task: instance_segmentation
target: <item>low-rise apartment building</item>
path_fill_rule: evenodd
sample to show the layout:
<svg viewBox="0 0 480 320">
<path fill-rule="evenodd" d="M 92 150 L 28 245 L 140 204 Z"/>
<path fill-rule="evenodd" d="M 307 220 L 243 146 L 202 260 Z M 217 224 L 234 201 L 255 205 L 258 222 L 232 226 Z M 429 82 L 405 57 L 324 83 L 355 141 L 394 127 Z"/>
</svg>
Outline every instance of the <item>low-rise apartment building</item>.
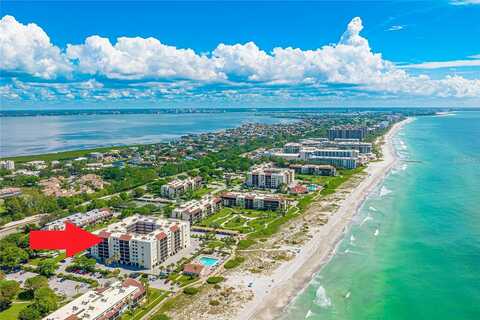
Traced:
<svg viewBox="0 0 480 320">
<path fill-rule="evenodd" d="M 190 223 L 186 221 L 147 216 L 134 215 L 126 218 L 119 222 L 113 224 L 102 230 L 95 232 L 99 237 L 103 238 L 103 241 L 89 249 L 92 257 L 104 262 L 117 262 L 124 265 L 128 265 L 140 268 L 151 269 L 161 264 L 170 256 L 190 246 Z"/>
<path fill-rule="evenodd" d="M 300 149 L 301 149 L 302 145 L 301 143 L 296 143 L 292 142 L 290 143 L 286 143 L 283 148 L 284 153 L 290 154 L 291 153 L 299 153 Z"/>
<path fill-rule="evenodd" d="M 199 200 L 192 200 L 185 203 L 176 208 L 172 212 L 171 217 L 175 219 L 179 219 L 183 220 L 188 221 L 192 224 L 214 213 L 221 208 L 221 198 L 215 197 L 211 197 L 207 196 Z"/>
<path fill-rule="evenodd" d="M 371 154 L 372 152 L 372 143 L 364 142 L 363 142 L 358 139 L 336 139 L 333 141 L 329 141 L 324 143 L 324 146 L 327 147 L 340 149 L 347 150 L 356 150 L 361 154 Z"/>
<path fill-rule="evenodd" d="M 246 186 L 249 187 L 264 189 L 275 189 L 279 188 L 282 184 L 287 186 L 293 183 L 295 179 L 295 175 L 294 171 L 290 169 L 280 168 L 263 167 L 259 167 L 254 169 L 247 173 Z"/>
<path fill-rule="evenodd" d="M 289 166 L 289 167 L 299 174 L 315 175 L 324 176 L 335 176 L 336 174 L 336 169 L 334 166 L 330 165 L 326 165 L 304 164 L 293 164 Z"/>
<path fill-rule="evenodd" d="M 0 161 L 0 168 L 3 169 L 9 170 L 13 170 L 15 169 L 15 165 L 14 161 L 10 160 L 4 160 Z"/>
<path fill-rule="evenodd" d="M 161 196 L 172 199 L 176 198 L 189 191 L 192 191 L 200 187 L 202 181 L 201 177 L 195 177 L 193 178 L 189 178 L 182 180 L 176 179 L 166 184 L 161 187 Z"/>
<path fill-rule="evenodd" d="M 85 213 L 79 212 L 46 224 L 43 229 L 50 230 L 64 230 L 66 222 L 72 223 L 79 227 L 83 227 L 97 223 L 109 219 L 117 214 L 109 208 L 103 208 L 99 209 L 94 209 Z"/>
<path fill-rule="evenodd" d="M 325 164 L 334 166 L 338 168 L 354 169 L 360 164 L 359 153 L 357 150 L 324 149 L 310 148 L 306 148 L 301 150 L 299 155 L 299 159 L 308 163 L 321 164 Z"/>
<path fill-rule="evenodd" d="M 129 309 L 136 307 L 144 298 L 146 291 L 142 283 L 136 280 L 128 278 L 122 281 L 116 282 L 107 287 L 91 290 L 65 305 L 43 318 L 43 320 L 82 320 L 86 319 L 97 320 L 110 320 L 119 319 L 121 315 Z"/>
<path fill-rule="evenodd" d="M 2 199 L 17 196 L 21 194 L 22 192 L 23 191 L 19 188 L 15 187 L 6 187 L 8 188 L 4 188 L 0 189 L 0 199 Z"/>
<path fill-rule="evenodd" d="M 221 195 L 222 205 L 226 207 L 239 207 L 247 209 L 268 210 L 274 211 L 279 210 L 286 210 L 288 205 L 288 201 L 283 197 L 276 195 L 270 195 L 255 193 L 228 192 Z"/>
</svg>

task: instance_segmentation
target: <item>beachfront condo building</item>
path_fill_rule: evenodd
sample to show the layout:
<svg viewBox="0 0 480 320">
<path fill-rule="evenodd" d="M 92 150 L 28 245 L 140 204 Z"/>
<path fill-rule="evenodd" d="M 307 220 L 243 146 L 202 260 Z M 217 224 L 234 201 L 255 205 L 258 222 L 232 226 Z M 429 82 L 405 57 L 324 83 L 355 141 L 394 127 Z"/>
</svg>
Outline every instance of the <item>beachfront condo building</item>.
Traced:
<svg viewBox="0 0 480 320">
<path fill-rule="evenodd" d="M 360 162 L 359 157 L 359 152 L 356 150 L 325 149 L 310 148 L 305 148 L 300 151 L 299 158 L 300 160 L 308 163 L 319 164 L 325 164 L 334 166 L 338 168 L 354 169 L 358 166 Z"/>
<path fill-rule="evenodd" d="M 221 208 L 221 204 L 222 200 L 218 197 L 214 197 L 206 196 L 199 200 L 192 200 L 185 203 L 176 208 L 172 212 L 171 217 L 175 219 L 179 219 L 183 220 L 188 221 L 192 224 L 214 213 Z"/>
<path fill-rule="evenodd" d="M 304 164 L 291 164 L 289 167 L 299 174 L 315 175 L 322 176 L 335 176 L 336 174 L 336 169 L 334 166 L 330 165 L 326 165 Z"/>
<path fill-rule="evenodd" d="M 190 223 L 186 221 L 146 216 L 135 215 L 126 218 L 119 222 L 113 224 L 102 230 L 95 232 L 99 237 L 104 238 L 102 242 L 89 249 L 91 256 L 101 261 L 108 263 L 114 262 L 140 268 L 150 269 L 161 264 L 169 257 L 190 246 Z"/>
<path fill-rule="evenodd" d="M 94 289 L 87 292 L 43 318 L 43 320 L 82 320 L 86 319 L 97 320 L 110 320 L 119 319 L 123 313 L 138 306 L 144 299 L 146 291 L 142 283 L 130 278 L 116 282 L 107 287 Z"/>
<path fill-rule="evenodd" d="M 328 130 L 328 139 L 330 140 L 334 140 L 338 138 L 343 139 L 356 139 L 363 140 L 366 136 L 368 132 L 368 128 L 366 127 L 360 126 L 342 125 L 344 126 L 336 126 L 329 129 Z"/>
<path fill-rule="evenodd" d="M 0 161 L 0 169 L 13 170 L 15 169 L 15 165 L 14 161 L 10 160 L 4 160 Z"/>
<path fill-rule="evenodd" d="M 282 185 L 290 185 L 294 182 L 295 176 L 294 171 L 290 169 L 280 168 L 263 167 L 259 167 L 254 169 L 247 173 L 246 186 L 249 187 L 264 189 L 278 189 Z"/>
<path fill-rule="evenodd" d="M 79 227 L 83 227 L 104 221 L 109 219 L 119 214 L 113 211 L 109 208 L 102 208 L 100 209 L 95 209 L 84 213 L 80 212 L 68 216 L 51 222 L 46 224 L 43 229 L 48 230 L 64 230 L 66 222 L 72 223 Z"/>
<path fill-rule="evenodd" d="M 192 178 L 188 178 L 183 180 L 179 179 L 176 179 L 166 184 L 161 186 L 161 196 L 171 199 L 177 198 L 189 191 L 193 191 L 201 186 L 202 181 L 201 177 L 196 177 Z"/>
<path fill-rule="evenodd" d="M 324 143 L 324 147 L 340 149 L 345 150 L 356 150 L 361 154 L 371 154 L 372 152 L 372 143 L 364 142 L 363 142 L 358 139 L 336 139 L 333 141 L 329 141 Z"/>
<path fill-rule="evenodd" d="M 253 193 L 232 192 L 228 192 L 221 195 L 222 205 L 226 207 L 238 207 L 247 209 L 266 210 L 276 211 L 277 210 L 286 210 L 288 203 L 286 199 L 280 196 L 276 195 Z"/>
<path fill-rule="evenodd" d="M 302 144 L 300 143 L 294 143 L 293 142 L 285 144 L 283 148 L 283 152 L 288 154 L 299 153 L 300 149 L 302 148 Z"/>
</svg>

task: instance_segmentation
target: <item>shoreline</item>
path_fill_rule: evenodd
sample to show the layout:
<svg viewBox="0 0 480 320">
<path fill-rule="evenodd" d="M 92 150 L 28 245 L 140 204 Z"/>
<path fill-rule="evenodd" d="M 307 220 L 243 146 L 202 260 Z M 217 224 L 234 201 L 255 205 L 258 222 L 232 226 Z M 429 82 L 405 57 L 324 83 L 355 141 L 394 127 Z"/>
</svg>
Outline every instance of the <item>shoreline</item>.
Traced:
<svg viewBox="0 0 480 320">
<path fill-rule="evenodd" d="M 276 319 L 301 292 L 306 288 L 315 274 L 333 257 L 337 246 L 343 238 L 345 233 L 349 227 L 352 219 L 356 214 L 368 196 L 386 177 L 398 160 L 392 138 L 407 124 L 411 122 L 414 118 L 408 118 L 395 124 L 384 136 L 384 142 L 381 147 L 383 157 L 381 161 L 370 163 L 365 170 L 367 175 L 342 202 L 338 208 L 325 225 L 321 226 L 312 226 L 315 235 L 306 243 L 302 247 L 301 251 L 291 260 L 284 263 L 269 276 L 244 275 L 239 278 L 255 283 L 253 299 L 246 303 L 236 314 L 236 319 L 259 319 L 263 320 Z"/>
</svg>

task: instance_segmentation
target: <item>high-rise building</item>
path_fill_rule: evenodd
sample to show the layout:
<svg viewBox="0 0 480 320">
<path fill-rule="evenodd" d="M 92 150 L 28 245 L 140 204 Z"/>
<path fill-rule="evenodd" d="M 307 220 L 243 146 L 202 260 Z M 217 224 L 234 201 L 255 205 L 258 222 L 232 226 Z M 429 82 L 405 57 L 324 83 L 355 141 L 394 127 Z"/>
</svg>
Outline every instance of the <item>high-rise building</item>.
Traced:
<svg viewBox="0 0 480 320">
<path fill-rule="evenodd" d="M 255 188 L 268 189 L 275 189 L 279 188 L 282 184 L 287 186 L 293 183 L 295 178 L 294 171 L 290 169 L 281 168 L 259 167 L 261 168 L 256 168 L 247 173 L 246 186 Z"/>
<path fill-rule="evenodd" d="M 343 125 L 345 126 L 338 126 L 328 129 L 328 139 L 330 140 L 334 140 L 338 138 L 343 139 L 356 139 L 363 140 L 366 136 L 368 131 L 367 127 L 360 127 L 348 125 Z"/>
<path fill-rule="evenodd" d="M 135 215 L 126 218 L 119 222 L 115 223 L 100 231 L 95 232 L 99 237 L 104 238 L 102 242 L 90 248 L 90 255 L 105 262 L 111 261 L 126 265 L 150 269 L 161 264 L 170 256 L 190 246 L 190 224 L 186 221 L 146 216 Z"/>
</svg>

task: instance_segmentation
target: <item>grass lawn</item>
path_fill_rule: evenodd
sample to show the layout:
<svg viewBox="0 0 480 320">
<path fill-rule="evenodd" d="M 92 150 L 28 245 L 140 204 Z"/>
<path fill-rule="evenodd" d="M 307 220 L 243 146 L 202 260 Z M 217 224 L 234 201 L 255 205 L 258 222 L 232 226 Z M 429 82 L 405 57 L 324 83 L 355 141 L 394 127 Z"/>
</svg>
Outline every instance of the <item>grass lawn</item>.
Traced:
<svg viewBox="0 0 480 320">
<path fill-rule="evenodd" d="M 85 230 L 92 232 L 101 229 L 105 228 L 109 225 L 116 222 L 121 221 L 117 218 L 115 217 L 106 221 L 94 224 L 86 227 Z"/>
<path fill-rule="evenodd" d="M 168 278 L 169 280 L 177 284 L 182 287 L 183 287 L 197 281 L 199 278 L 176 273 L 173 273 L 168 276 Z"/>
<path fill-rule="evenodd" d="M 259 238 L 267 237 L 277 232 L 282 224 L 304 212 L 319 194 L 317 191 L 303 196 L 293 197 L 299 201 L 296 207 L 292 207 L 285 213 L 257 210 L 251 210 L 239 208 L 223 208 L 214 214 L 199 222 L 198 225 L 206 227 L 235 230 L 247 235 L 247 240 L 253 240 Z M 362 172 L 365 167 L 359 167 L 352 170 L 338 170 L 337 176 L 332 176 L 297 175 L 297 178 L 305 182 L 324 186 L 320 193 L 321 197 L 334 193 L 338 187 L 348 180 L 354 175 Z M 252 243 L 242 243 L 243 247 L 247 248 Z"/>
<path fill-rule="evenodd" d="M 337 170 L 337 176 L 326 176 L 304 175 L 296 175 L 296 178 L 305 182 L 319 185 L 324 187 L 322 191 L 321 190 L 321 195 L 328 195 L 334 193 L 339 186 L 349 179 L 355 174 L 359 173 L 363 171 L 365 167 L 357 167 L 359 168 L 348 170 Z"/>
<path fill-rule="evenodd" d="M 222 208 L 222 209 L 200 222 L 199 225 L 207 227 L 227 229 L 230 230 L 235 230 L 245 234 L 254 233 L 262 230 L 268 228 L 268 225 L 273 222 L 281 216 L 281 214 L 277 212 L 236 208 Z"/>
<path fill-rule="evenodd" d="M 18 303 L 12 303 L 12 305 L 7 309 L 1 312 L 0 313 L 0 319 L 5 320 L 17 320 L 18 318 L 19 313 L 31 303 L 32 302 L 20 302 Z"/>
<path fill-rule="evenodd" d="M 112 146 L 110 147 L 102 147 L 90 149 L 78 150 L 68 151 L 55 153 L 51 153 L 38 155 L 32 155 L 2 158 L 2 160 L 13 160 L 18 163 L 22 163 L 27 162 L 34 160 L 42 160 L 46 161 L 59 160 L 75 159 L 73 158 L 81 157 L 93 152 L 104 152 L 109 151 L 113 149 L 125 149 L 131 146 Z"/>
<path fill-rule="evenodd" d="M 139 320 L 155 306 L 163 300 L 169 295 L 169 292 L 164 291 L 159 289 L 149 288 L 150 295 L 149 302 L 141 306 L 136 308 L 133 313 L 126 313 L 120 318 L 123 320 Z"/>
<path fill-rule="evenodd" d="M 38 258 L 34 258 L 28 261 L 29 264 L 31 265 L 38 266 L 38 264 L 42 261 L 46 259 L 50 259 L 52 258 L 39 257 Z M 60 253 L 54 258 L 52 259 L 56 260 L 54 261 L 58 263 L 66 257 L 65 253 Z"/>
<path fill-rule="evenodd" d="M 199 199 L 205 195 L 209 193 L 213 190 L 212 188 L 204 187 L 199 189 L 198 189 L 193 192 L 193 196 L 191 196 L 195 199 Z"/>
</svg>

